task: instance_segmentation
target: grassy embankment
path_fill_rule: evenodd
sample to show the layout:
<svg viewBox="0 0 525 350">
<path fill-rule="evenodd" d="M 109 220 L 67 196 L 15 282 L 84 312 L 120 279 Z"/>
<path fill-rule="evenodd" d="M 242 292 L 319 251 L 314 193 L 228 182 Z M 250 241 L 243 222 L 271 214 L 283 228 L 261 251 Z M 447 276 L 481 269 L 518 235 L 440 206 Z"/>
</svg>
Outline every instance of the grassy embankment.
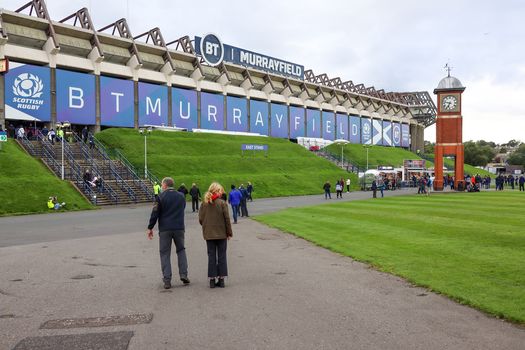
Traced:
<svg viewBox="0 0 525 350">
<path fill-rule="evenodd" d="M 525 277 L 523 266 L 525 259 L 525 218 L 523 214 L 525 199 L 523 192 L 505 190 L 504 192 L 489 192 L 398 197 L 290 209 L 257 217 L 259 221 L 306 239 L 318 245 L 374 266 L 380 270 L 404 277 L 411 282 L 448 296 L 461 303 L 467 304 L 499 317 L 525 324 Z"/>
<path fill-rule="evenodd" d="M 0 189 L 0 216 L 35 213 L 50 212 L 46 204 L 49 196 L 57 196 L 60 202 L 66 202 L 66 207 L 59 211 L 70 210 L 92 209 L 92 205 L 83 198 L 69 182 L 60 180 L 45 167 L 41 162 L 25 153 L 13 140 L 9 140 L 7 143 L 3 143 L 0 153 Z"/>
<path fill-rule="evenodd" d="M 402 167 L 404 159 L 421 159 L 421 157 L 411 152 L 401 148 L 378 146 L 371 146 L 368 151 L 369 155 L 368 157 L 369 169 L 377 169 L 377 165 L 387 166 Z M 344 158 L 349 160 L 354 164 L 364 169 L 366 168 L 366 148 L 359 144 L 348 144 L 343 147 Z M 483 176 L 488 175 L 495 176 L 485 171 L 477 168 L 465 163 L 464 168 L 465 174 L 473 175 L 478 173 Z M 335 144 L 327 147 L 327 150 L 337 156 L 340 156 L 341 149 L 340 145 Z M 454 167 L 454 163 L 452 159 L 445 159 L 444 162 L 447 169 L 452 170 Z M 433 162 L 426 160 L 427 167 L 433 167 Z"/>
<path fill-rule="evenodd" d="M 254 187 L 254 198 L 296 195 L 318 194 L 322 192 L 323 183 L 327 180 L 333 184 L 337 179 L 351 177 L 353 185 L 357 187 L 357 177 L 342 170 L 327 160 L 317 157 L 305 148 L 284 139 L 260 137 L 237 136 L 197 133 L 153 131 L 147 138 L 148 158 L 148 169 L 160 178 L 167 176 L 173 177 L 177 186 L 184 182 L 188 188 L 192 182 L 197 182 L 203 194 L 212 181 L 219 181 L 228 191 L 231 184 L 246 184 L 250 180 Z M 110 148 L 119 149 L 139 170 L 144 168 L 144 138 L 134 129 L 106 129 L 95 136 Z M 241 153 L 241 144 L 267 144 L 269 148 L 267 157 L 264 152 L 245 152 L 243 157 Z"/>
</svg>

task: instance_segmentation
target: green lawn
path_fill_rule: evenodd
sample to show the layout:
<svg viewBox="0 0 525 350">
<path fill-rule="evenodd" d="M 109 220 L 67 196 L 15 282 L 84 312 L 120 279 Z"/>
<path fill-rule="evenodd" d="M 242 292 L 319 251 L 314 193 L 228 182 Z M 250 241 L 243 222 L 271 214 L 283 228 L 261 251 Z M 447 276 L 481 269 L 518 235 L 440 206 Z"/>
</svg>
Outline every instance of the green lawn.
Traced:
<svg viewBox="0 0 525 350">
<path fill-rule="evenodd" d="M 525 194 L 517 191 L 498 192 L 434 194 L 430 196 L 407 196 L 289 209 L 276 213 L 258 216 L 256 220 L 304 238 L 318 245 L 372 265 L 381 270 L 401 276 L 411 282 L 448 296 L 460 302 L 473 306 L 491 314 L 525 324 L 525 199 Z"/>
<path fill-rule="evenodd" d="M 0 216 L 22 214 L 49 212 L 46 204 L 49 196 L 57 196 L 60 202 L 66 202 L 66 206 L 64 210 L 76 210 L 92 208 L 92 205 L 83 198 L 69 182 L 60 180 L 49 171 L 40 161 L 27 155 L 13 140 L 9 140 L 7 143 L 3 143 L 0 153 L 0 189 Z"/>
<path fill-rule="evenodd" d="M 158 177 L 172 176 L 177 184 L 184 183 L 189 187 L 193 181 L 199 185 L 203 193 L 212 181 L 218 181 L 228 189 L 231 184 L 245 184 L 249 181 L 253 182 L 255 198 L 322 193 L 322 184 L 327 180 L 333 184 L 337 179 L 351 177 L 357 189 L 357 177 L 340 169 L 329 161 L 316 156 L 304 148 L 285 139 L 196 133 L 155 131 L 147 138 L 148 154 L 148 169 Z M 139 170 L 144 168 L 144 137 L 134 130 L 112 128 L 97 134 L 96 137 L 110 148 L 119 149 Z M 241 146 L 243 144 L 268 144 L 269 148 L 268 157 L 262 152 L 246 152 L 242 157 Z"/>
</svg>

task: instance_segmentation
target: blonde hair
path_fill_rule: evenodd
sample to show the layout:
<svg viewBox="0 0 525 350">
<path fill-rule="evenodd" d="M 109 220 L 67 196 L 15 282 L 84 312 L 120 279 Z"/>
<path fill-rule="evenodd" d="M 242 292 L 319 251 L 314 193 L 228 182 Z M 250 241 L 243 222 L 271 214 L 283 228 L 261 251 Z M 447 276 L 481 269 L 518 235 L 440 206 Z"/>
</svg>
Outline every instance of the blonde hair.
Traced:
<svg viewBox="0 0 525 350">
<path fill-rule="evenodd" d="M 215 182 L 213 182 L 209 187 L 207 192 L 205 193 L 204 200 L 207 203 L 212 203 L 212 197 L 214 194 L 218 194 L 221 195 L 224 193 L 224 189 L 219 183 Z"/>
</svg>

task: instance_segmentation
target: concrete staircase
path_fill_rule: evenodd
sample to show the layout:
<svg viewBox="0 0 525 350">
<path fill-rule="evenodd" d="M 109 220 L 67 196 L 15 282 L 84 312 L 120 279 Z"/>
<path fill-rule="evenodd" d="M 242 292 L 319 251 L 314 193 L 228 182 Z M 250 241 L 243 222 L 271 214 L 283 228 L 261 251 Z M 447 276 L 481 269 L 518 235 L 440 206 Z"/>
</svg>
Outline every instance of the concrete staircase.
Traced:
<svg viewBox="0 0 525 350">
<path fill-rule="evenodd" d="M 64 142 L 64 178 L 71 181 L 82 194 L 97 206 L 112 205 L 118 205 L 150 202 L 154 199 L 152 181 L 140 178 L 129 162 L 119 159 L 111 159 L 102 145 L 98 144 L 91 148 L 75 136 L 75 142 Z M 30 154 L 35 157 L 40 158 L 57 177 L 61 177 L 62 169 L 62 145 L 59 141 L 52 144 L 43 137 L 36 140 L 19 140 L 19 144 Z M 102 186 L 94 187 L 84 182 L 83 176 L 87 169 L 92 175 L 102 179 Z"/>
</svg>

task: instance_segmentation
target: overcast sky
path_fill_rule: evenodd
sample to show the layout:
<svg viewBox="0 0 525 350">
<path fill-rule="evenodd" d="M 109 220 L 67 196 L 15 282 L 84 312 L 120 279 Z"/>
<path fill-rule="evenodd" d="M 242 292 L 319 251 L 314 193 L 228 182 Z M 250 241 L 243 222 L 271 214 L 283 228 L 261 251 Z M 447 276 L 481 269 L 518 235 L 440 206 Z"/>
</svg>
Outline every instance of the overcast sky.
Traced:
<svg viewBox="0 0 525 350">
<path fill-rule="evenodd" d="M 525 1 L 519 0 L 461 0 L 423 1 L 409 0 L 286 1 L 282 0 L 242 1 L 111 0 L 46 0 L 52 20 L 59 20 L 83 7 L 89 8 L 96 29 L 127 16 L 131 31 L 134 36 L 158 26 L 167 42 L 185 35 L 194 36 L 214 32 L 225 43 L 303 65 L 317 74 L 326 73 L 332 78 L 337 77 L 388 91 L 429 91 L 435 99 L 432 91 L 446 74 L 442 67 L 449 61 L 453 69 L 451 74 L 461 80 L 466 89 L 463 96 L 464 141 L 483 139 L 503 143 L 511 139 L 525 140 Z M 13 11 L 29 0 L 2 0 L 1 6 Z M 425 140 L 435 141 L 435 127 L 425 129 Z"/>
</svg>

